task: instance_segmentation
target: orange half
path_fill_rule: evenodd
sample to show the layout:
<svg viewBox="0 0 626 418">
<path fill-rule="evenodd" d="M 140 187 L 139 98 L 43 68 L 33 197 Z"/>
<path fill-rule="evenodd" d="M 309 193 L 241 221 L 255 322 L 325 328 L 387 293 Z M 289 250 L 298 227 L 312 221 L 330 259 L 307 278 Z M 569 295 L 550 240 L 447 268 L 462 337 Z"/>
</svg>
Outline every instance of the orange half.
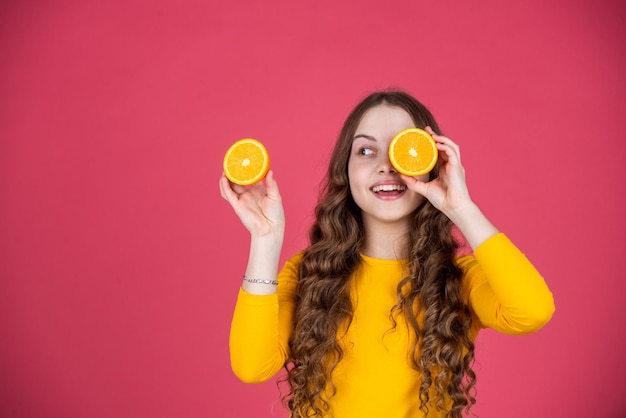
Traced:
<svg viewBox="0 0 626 418">
<path fill-rule="evenodd" d="M 405 175 L 414 177 L 423 175 L 428 173 L 435 167 L 438 157 L 438 152 L 435 141 L 429 133 L 424 130 L 417 128 L 409 128 L 402 131 L 395 135 L 391 142 L 388 150 L 390 162 L 398 172 Z"/>
<path fill-rule="evenodd" d="M 258 182 L 264 178 L 269 169 L 269 155 L 265 147 L 260 141 L 250 138 L 246 138 L 237 141 L 228 149 L 225 155 L 223 163 L 223 168 L 225 176 L 232 182 L 241 185 L 250 185 Z"/>
</svg>

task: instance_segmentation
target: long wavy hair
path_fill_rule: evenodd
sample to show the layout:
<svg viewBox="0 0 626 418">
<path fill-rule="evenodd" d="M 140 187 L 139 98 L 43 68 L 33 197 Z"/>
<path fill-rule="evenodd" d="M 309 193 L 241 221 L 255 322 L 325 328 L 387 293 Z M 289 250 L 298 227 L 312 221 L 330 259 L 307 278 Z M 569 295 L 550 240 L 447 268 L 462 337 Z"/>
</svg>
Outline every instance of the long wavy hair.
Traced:
<svg viewBox="0 0 626 418">
<path fill-rule="evenodd" d="M 440 133 L 439 126 L 428 109 L 408 93 L 393 90 L 373 93 L 361 101 L 346 119 L 332 154 L 327 174 L 322 184 L 314 221 L 309 234 L 310 245 L 305 251 L 300 265 L 294 326 L 290 340 L 291 358 L 286 368 L 289 391 L 284 397 L 293 417 L 320 417 L 329 412 L 329 399 L 337 392 L 330 375 L 344 356 L 339 339 L 352 320 L 353 308 L 350 297 L 350 277 L 361 262 L 360 252 L 365 236 L 360 210 L 351 196 L 348 175 L 348 161 L 355 131 L 366 111 L 380 104 L 386 104 L 403 108 L 412 118 L 417 127 L 431 126 L 435 132 Z M 398 303 L 390 310 L 391 330 L 396 328 L 396 314 L 402 314 L 413 336 L 409 354 L 410 364 L 422 376 L 416 399 L 425 415 L 433 407 L 450 418 L 458 418 L 476 402 L 473 395 L 476 378 L 471 366 L 474 359 L 474 346 L 470 333 L 472 322 L 470 309 L 460 296 L 462 271 L 455 261 L 459 245 L 452 235 L 452 222 L 426 200 L 414 212 L 408 240 L 408 276 L 402 279 L 397 286 Z M 438 164 L 430 175 L 432 180 L 438 176 Z"/>
</svg>

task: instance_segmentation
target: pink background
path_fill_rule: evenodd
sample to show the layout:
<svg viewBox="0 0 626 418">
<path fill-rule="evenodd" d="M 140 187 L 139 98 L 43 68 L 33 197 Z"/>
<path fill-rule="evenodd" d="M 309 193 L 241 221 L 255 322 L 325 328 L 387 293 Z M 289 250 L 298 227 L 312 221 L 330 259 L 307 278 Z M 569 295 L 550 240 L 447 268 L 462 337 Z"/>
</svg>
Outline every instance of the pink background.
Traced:
<svg viewBox="0 0 626 418">
<path fill-rule="evenodd" d="M 552 322 L 537 333 L 520 338 L 484 331 L 478 339 L 478 414 L 482 417 L 622 417 L 626 412 L 624 393 L 626 315 L 624 309 L 624 147 L 626 88 L 625 7 L 621 1 L 400 1 L 247 1 L 165 0 L 97 1 L 3 1 L 0 10 L 0 417 L 169 417 L 284 417 L 274 382 L 246 386 L 231 373 L 227 349 L 230 318 L 247 255 L 248 235 L 217 190 L 223 153 L 234 140 L 251 135 L 267 144 L 284 199 L 288 223 L 283 259 L 304 246 L 319 183 L 341 123 L 357 100 L 372 90 L 393 86 L 406 88 L 432 109 L 446 134 L 461 144 L 472 196 L 499 227 L 521 247 L 543 273 L 555 295 L 557 310 Z"/>
</svg>

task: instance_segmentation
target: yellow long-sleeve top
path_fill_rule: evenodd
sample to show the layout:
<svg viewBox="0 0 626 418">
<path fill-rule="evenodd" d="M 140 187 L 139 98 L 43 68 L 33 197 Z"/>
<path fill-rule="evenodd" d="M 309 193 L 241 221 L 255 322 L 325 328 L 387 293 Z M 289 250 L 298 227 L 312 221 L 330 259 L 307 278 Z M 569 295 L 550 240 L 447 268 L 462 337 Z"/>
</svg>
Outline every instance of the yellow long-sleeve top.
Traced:
<svg viewBox="0 0 626 418">
<path fill-rule="evenodd" d="M 383 260 L 362 256 L 363 261 L 352 277 L 351 295 L 354 308 L 354 316 L 346 335 L 341 339 L 344 357 L 331 376 L 336 388 L 336 395 L 329 401 L 335 418 L 369 417 L 404 418 L 424 417 L 419 409 L 418 392 L 420 376 L 408 363 L 409 333 L 401 316 L 397 316 L 398 326 L 391 332 L 390 311 L 397 301 L 397 284 L 407 273 L 407 260 Z M 487 327 L 508 334 L 523 334 L 537 330 L 549 321 L 554 311 L 553 297 L 544 280 L 534 267 L 508 238 L 500 233 L 490 238 L 476 249 L 473 256 L 459 256 L 458 263 L 464 271 L 463 294 L 474 312 L 473 339 L 480 329 Z M 289 356 L 288 342 L 292 326 L 298 265 L 301 258 L 299 254 L 288 261 L 280 273 L 277 293 L 270 295 L 252 295 L 240 289 L 231 328 L 230 342 L 231 364 L 235 373 L 242 381 L 253 383 L 264 381 L 272 377 L 283 367 Z M 431 408 L 430 418 L 440 416 Z"/>
</svg>

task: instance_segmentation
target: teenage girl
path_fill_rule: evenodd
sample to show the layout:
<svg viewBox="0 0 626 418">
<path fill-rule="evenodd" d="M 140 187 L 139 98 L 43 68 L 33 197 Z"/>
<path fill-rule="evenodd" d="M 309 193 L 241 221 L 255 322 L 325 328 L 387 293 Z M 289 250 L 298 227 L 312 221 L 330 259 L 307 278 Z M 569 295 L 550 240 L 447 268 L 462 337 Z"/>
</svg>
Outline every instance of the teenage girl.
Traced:
<svg viewBox="0 0 626 418">
<path fill-rule="evenodd" d="M 469 195 L 458 145 L 442 134 L 433 116 L 419 101 L 402 91 L 382 91 L 367 96 L 348 116 L 334 148 L 309 236 L 310 246 L 294 256 L 278 271 L 285 225 L 281 196 L 272 170 L 261 183 L 246 187 L 231 184 L 223 175 L 219 182 L 222 197 L 227 200 L 251 235 L 249 258 L 232 321 L 230 345 L 232 367 L 237 376 L 246 383 L 268 380 L 285 367 L 289 391 L 284 396 L 292 417 L 366 418 L 461 417 L 475 402 L 474 341 L 480 329 L 488 327 L 507 334 L 526 334 L 537 330 L 549 321 L 554 311 L 553 297 L 541 276 L 518 248 L 485 217 Z M 411 126 L 428 130 L 438 144 L 439 162 L 430 174 L 418 177 L 399 175 L 388 159 L 388 145 L 396 133 Z M 472 255 L 459 255 L 459 243 L 454 239 L 453 227 L 457 228 L 474 251 Z"/>
</svg>

